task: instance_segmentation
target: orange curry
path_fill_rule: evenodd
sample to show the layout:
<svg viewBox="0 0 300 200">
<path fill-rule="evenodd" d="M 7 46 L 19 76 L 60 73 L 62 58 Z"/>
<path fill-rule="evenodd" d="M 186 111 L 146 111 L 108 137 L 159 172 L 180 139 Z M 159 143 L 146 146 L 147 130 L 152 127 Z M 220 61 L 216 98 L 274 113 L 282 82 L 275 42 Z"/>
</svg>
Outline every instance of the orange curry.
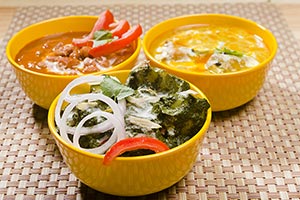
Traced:
<svg viewBox="0 0 300 200">
<path fill-rule="evenodd" d="M 67 32 L 65 33 L 50 35 L 36 40 L 28 44 L 17 54 L 16 59 L 17 63 L 26 68 L 37 72 L 49 74 L 71 75 L 84 74 L 105 70 L 121 63 L 133 54 L 134 50 L 134 43 L 129 44 L 124 48 L 109 54 L 96 57 L 89 56 L 89 50 L 93 47 L 87 46 L 78 47 L 72 44 L 72 38 L 80 38 L 88 34 L 84 32 Z"/>
</svg>

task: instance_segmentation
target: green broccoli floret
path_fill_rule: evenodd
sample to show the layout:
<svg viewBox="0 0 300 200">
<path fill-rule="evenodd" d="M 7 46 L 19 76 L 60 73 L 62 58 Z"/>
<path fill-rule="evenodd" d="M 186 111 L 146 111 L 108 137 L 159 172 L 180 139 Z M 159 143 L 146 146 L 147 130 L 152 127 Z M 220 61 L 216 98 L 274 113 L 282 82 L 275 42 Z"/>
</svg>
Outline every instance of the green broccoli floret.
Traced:
<svg viewBox="0 0 300 200">
<path fill-rule="evenodd" d="M 210 105 L 206 99 L 197 97 L 188 91 L 190 87 L 189 83 L 173 75 L 172 75 L 161 69 L 151 67 L 148 63 L 144 63 L 134 68 L 129 75 L 126 84 L 130 87 L 137 91 L 144 90 L 151 91 L 155 91 L 154 94 L 148 92 L 148 96 L 154 95 L 159 97 L 157 101 L 146 104 L 144 102 L 143 106 L 148 106 L 152 107 L 150 109 L 146 108 L 143 109 L 143 114 L 146 111 L 150 111 L 150 116 L 156 116 L 155 119 L 150 120 L 160 125 L 160 128 L 153 129 L 150 131 L 146 131 L 137 123 L 128 125 L 126 129 L 137 134 L 141 134 L 154 135 L 160 140 L 166 143 L 171 148 L 175 147 L 183 143 L 192 137 L 202 128 L 207 116 L 207 110 L 209 109 Z M 134 115 L 135 108 L 143 105 L 128 104 L 130 106 L 126 108 L 130 115 Z M 132 96 L 134 97 L 138 94 L 136 94 Z M 139 108 L 135 110 L 142 110 Z"/>
<path fill-rule="evenodd" d="M 132 69 L 127 80 L 126 85 L 136 90 L 138 88 L 144 87 L 145 88 L 150 88 L 158 92 L 162 92 L 173 93 L 183 91 L 190 89 L 190 85 L 185 81 L 175 76 L 171 75 L 165 71 L 161 69 L 152 67 L 147 63 L 143 63 L 142 65 L 138 65 L 138 66 Z"/>
<path fill-rule="evenodd" d="M 206 99 L 201 98 L 197 98 L 190 94 L 188 95 L 183 95 L 176 93 L 169 96 L 162 97 L 159 102 L 154 103 L 152 111 L 158 114 L 158 119 L 160 123 L 164 130 L 163 132 L 157 132 L 156 136 L 163 140 L 171 146 L 176 146 L 184 142 L 196 134 L 200 130 L 204 123 L 207 115 L 207 111 L 210 106 Z"/>
</svg>

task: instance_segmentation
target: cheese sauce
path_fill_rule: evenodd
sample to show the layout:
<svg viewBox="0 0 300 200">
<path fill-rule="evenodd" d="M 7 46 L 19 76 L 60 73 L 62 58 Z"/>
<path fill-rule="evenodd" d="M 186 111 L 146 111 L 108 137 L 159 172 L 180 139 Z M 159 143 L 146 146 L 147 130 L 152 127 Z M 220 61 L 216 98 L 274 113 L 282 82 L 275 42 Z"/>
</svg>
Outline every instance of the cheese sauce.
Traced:
<svg viewBox="0 0 300 200">
<path fill-rule="evenodd" d="M 162 35 L 154 44 L 150 50 L 156 59 L 168 65 L 176 68 L 198 72 L 220 73 L 233 72 L 253 67 L 264 61 L 270 54 L 269 50 L 264 43 L 264 41 L 258 36 L 250 33 L 245 30 L 238 27 L 229 26 L 209 25 L 204 24 L 202 25 L 192 25 L 180 27 Z"/>
</svg>

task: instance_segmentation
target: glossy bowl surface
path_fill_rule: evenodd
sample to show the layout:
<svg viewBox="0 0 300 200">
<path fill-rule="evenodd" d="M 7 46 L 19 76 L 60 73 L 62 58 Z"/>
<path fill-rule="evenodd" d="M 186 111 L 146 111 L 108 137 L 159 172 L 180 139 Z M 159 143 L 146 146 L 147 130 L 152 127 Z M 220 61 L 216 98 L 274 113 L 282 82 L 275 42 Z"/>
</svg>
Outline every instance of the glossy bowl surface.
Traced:
<svg viewBox="0 0 300 200">
<path fill-rule="evenodd" d="M 108 166 L 104 166 L 102 163 L 104 156 L 86 152 L 75 147 L 64 141 L 57 132 L 55 127 L 54 116 L 55 109 L 59 95 L 53 102 L 48 113 L 48 125 L 51 133 L 55 140 L 61 154 L 65 162 L 76 177 L 80 179 L 83 183 L 96 190 L 106 193 L 121 196 L 135 196 L 144 195 L 160 191 L 169 187 L 181 180 L 192 168 L 195 162 L 205 135 L 209 127 L 211 119 L 211 107 L 208 111 L 207 118 L 201 130 L 192 138 L 183 144 L 170 150 L 161 153 L 144 156 L 128 157 L 118 157 Z M 127 78 L 130 70 L 121 70 L 123 71 L 110 72 L 106 73 L 117 77 L 124 83 Z M 195 86 L 191 85 L 192 88 L 198 92 L 200 96 L 206 98 L 204 94 Z M 88 90 L 86 87 L 80 87 L 75 89 L 77 93 Z"/>
<path fill-rule="evenodd" d="M 194 15 L 190 15 L 173 18 L 160 22 L 148 30 L 143 38 L 142 47 L 147 59 L 149 59 L 152 66 L 163 68 L 172 74 L 174 74 L 196 85 L 208 98 L 211 104 L 213 111 L 220 111 L 232 109 L 242 105 L 253 99 L 257 94 L 263 85 L 269 68 L 277 50 L 277 43 L 273 34 L 268 30 L 262 26 L 252 21 L 242 18 L 234 16 L 221 14 L 196 14 Z M 270 51 L 270 54 L 268 58 L 257 66 L 246 70 L 236 72 L 219 74 L 213 74 L 197 72 L 193 72 L 175 68 L 162 63 L 154 58 L 150 51 L 156 40 L 163 34 L 177 27 L 192 24 L 206 24 L 227 25 L 231 25 L 239 27 L 259 36 L 263 39 Z"/>
<path fill-rule="evenodd" d="M 17 78 L 25 94 L 35 103 L 43 108 L 48 109 L 55 98 L 64 88 L 68 83 L 78 76 L 76 75 L 53 75 L 40 73 L 29 70 L 22 67 L 14 60 L 19 51 L 26 45 L 32 41 L 51 34 L 67 32 L 71 31 L 78 32 L 89 32 L 98 18 L 97 16 L 65 16 L 67 17 L 55 18 L 33 24 L 23 29 L 14 35 L 10 40 L 6 48 L 6 55 L 13 68 Z M 105 72 L 109 71 L 126 69 L 130 69 L 134 66 L 139 54 L 141 46 L 141 41 L 139 39 L 135 41 L 135 51 L 127 60 L 105 71 Z M 104 71 L 92 73 L 93 74 L 102 74 Z"/>
</svg>

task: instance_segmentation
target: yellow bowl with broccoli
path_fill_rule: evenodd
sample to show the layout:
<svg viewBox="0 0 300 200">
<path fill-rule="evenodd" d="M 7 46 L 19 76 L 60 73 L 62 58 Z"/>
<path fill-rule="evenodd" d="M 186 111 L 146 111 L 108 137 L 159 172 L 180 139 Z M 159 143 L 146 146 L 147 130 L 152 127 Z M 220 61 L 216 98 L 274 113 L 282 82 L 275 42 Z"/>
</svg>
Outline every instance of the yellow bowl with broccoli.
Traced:
<svg viewBox="0 0 300 200">
<path fill-rule="evenodd" d="M 49 109 L 48 120 L 48 125 L 65 162 L 75 176 L 85 184 L 94 189 L 109 194 L 123 196 L 139 196 L 154 193 L 167 188 L 181 180 L 192 168 L 197 158 L 202 142 L 211 122 L 211 108 L 206 96 L 195 86 L 158 68 L 152 68 L 146 63 L 131 70 L 107 72 L 105 76 L 90 76 L 82 77 L 71 82 L 61 94 L 54 101 Z"/>
</svg>

